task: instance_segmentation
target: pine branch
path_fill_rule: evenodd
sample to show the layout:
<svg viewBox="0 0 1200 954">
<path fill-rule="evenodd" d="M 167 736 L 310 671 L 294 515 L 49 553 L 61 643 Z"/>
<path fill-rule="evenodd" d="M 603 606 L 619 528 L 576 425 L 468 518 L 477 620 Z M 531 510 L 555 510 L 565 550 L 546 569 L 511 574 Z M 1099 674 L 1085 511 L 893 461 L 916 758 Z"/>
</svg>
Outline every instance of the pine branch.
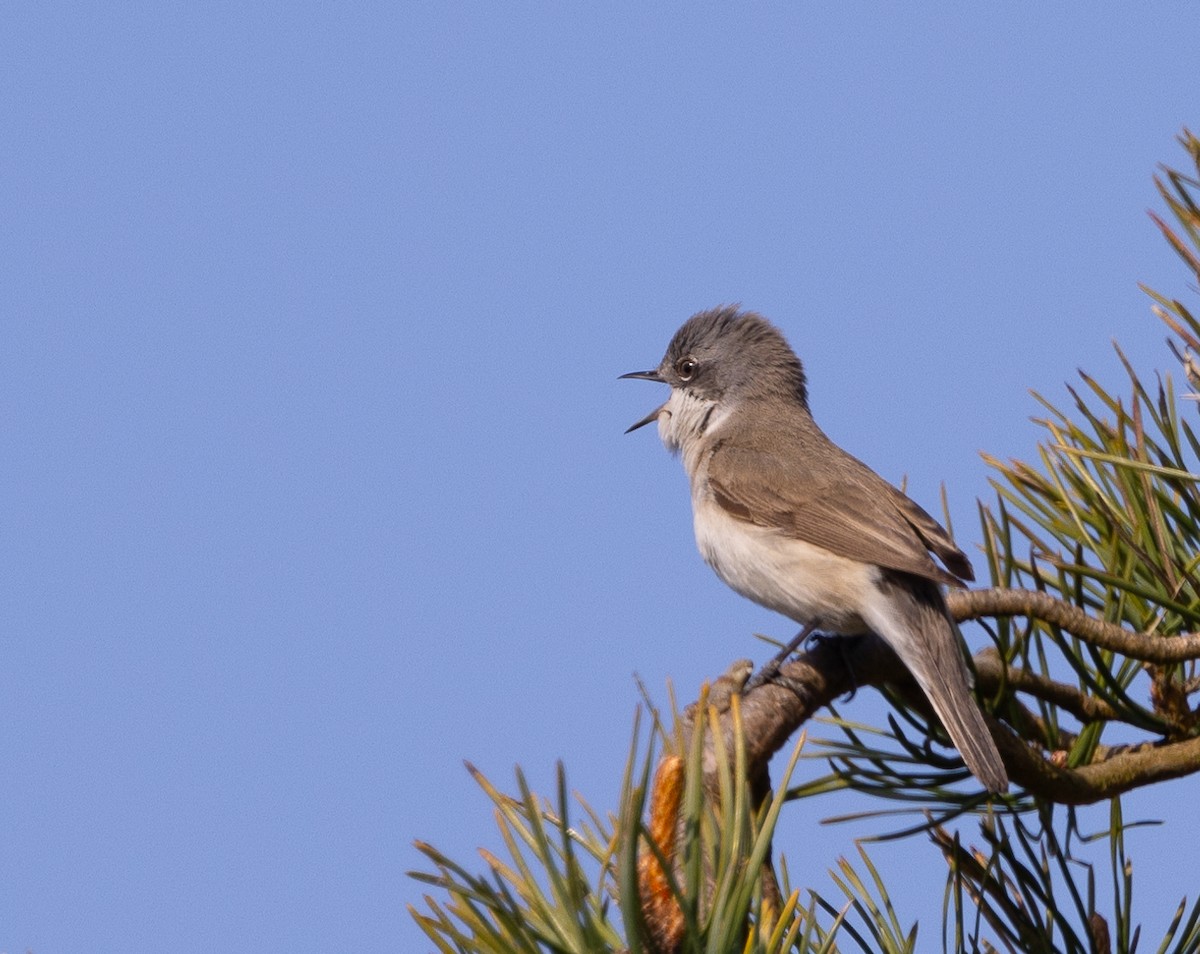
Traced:
<svg viewBox="0 0 1200 954">
<path fill-rule="evenodd" d="M 1162 664 L 1181 663 L 1200 659 L 1200 634 L 1167 636 L 1136 632 L 1090 616 L 1078 607 L 1043 592 L 1024 589 L 987 589 L 950 592 L 946 599 L 957 621 L 1023 616 L 1048 622 L 1101 649 L 1112 651 L 1133 659 Z"/>
</svg>

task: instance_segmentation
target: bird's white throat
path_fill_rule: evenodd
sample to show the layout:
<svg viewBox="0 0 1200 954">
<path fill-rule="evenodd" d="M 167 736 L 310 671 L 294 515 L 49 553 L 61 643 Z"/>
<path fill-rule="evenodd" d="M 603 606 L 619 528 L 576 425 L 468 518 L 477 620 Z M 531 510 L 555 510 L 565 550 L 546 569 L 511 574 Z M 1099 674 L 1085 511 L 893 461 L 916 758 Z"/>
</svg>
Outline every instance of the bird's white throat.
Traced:
<svg viewBox="0 0 1200 954">
<path fill-rule="evenodd" d="M 727 409 L 720 406 L 717 401 L 700 397 L 685 389 L 673 388 L 669 399 L 658 416 L 658 427 L 661 440 L 672 453 L 682 454 L 688 472 L 692 473 L 694 467 L 689 458 L 697 451 L 701 437 L 714 431 L 727 414 Z"/>
</svg>

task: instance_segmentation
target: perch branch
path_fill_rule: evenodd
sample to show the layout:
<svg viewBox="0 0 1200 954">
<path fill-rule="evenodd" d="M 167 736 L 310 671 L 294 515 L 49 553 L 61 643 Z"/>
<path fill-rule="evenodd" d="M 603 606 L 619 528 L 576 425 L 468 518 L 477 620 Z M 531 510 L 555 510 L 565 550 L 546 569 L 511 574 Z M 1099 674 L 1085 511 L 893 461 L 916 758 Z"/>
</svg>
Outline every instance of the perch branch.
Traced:
<svg viewBox="0 0 1200 954">
<path fill-rule="evenodd" d="M 984 618 L 1023 616 L 1048 622 L 1099 648 L 1116 652 L 1131 658 L 1154 663 L 1182 663 L 1200 658 L 1200 633 L 1166 637 L 1133 631 L 1116 624 L 1093 618 L 1080 608 L 1043 592 L 1021 589 L 992 588 L 966 591 L 953 591 L 947 594 L 947 601 L 953 616 L 959 622 Z"/>
</svg>

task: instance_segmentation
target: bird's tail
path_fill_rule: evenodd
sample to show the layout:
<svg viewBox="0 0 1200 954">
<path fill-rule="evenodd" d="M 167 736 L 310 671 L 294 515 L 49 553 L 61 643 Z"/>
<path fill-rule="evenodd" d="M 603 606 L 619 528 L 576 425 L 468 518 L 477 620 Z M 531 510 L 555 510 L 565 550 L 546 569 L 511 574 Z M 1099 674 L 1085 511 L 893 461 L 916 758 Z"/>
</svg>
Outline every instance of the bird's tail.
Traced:
<svg viewBox="0 0 1200 954">
<path fill-rule="evenodd" d="M 964 658 L 961 637 L 947 610 L 941 591 L 931 582 L 907 576 L 902 579 L 884 579 L 879 586 L 880 599 L 876 604 L 868 622 L 900 657 L 923 690 L 971 772 L 990 792 L 1001 793 L 1008 789 L 1007 773 L 982 714 L 970 693 L 968 672 Z"/>
</svg>

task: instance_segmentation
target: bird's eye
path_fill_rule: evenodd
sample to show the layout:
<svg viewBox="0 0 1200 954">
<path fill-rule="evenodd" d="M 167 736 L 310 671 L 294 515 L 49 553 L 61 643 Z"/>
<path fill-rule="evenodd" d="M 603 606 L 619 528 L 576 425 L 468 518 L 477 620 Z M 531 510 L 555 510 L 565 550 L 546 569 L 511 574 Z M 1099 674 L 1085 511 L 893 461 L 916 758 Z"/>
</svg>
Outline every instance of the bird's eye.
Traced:
<svg viewBox="0 0 1200 954">
<path fill-rule="evenodd" d="M 685 357 L 678 360 L 675 365 L 675 370 L 681 380 L 686 381 L 690 380 L 695 374 L 698 367 L 698 362 L 693 358 L 689 357 Z"/>
</svg>

